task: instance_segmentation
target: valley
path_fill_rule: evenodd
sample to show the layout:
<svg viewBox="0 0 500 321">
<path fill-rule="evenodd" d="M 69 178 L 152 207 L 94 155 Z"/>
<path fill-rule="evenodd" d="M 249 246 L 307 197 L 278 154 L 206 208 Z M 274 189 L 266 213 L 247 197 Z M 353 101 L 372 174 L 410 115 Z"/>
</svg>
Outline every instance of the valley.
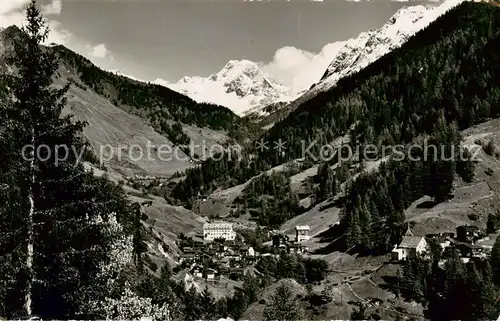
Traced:
<svg viewBox="0 0 500 321">
<path fill-rule="evenodd" d="M 393 265 L 387 256 L 375 256 L 371 258 L 379 264 L 370 265 L 370 256 L 366 258 L 358 242 L 360 236 L 348 230 L 357 226 L 349 227 L 350 221 L 342 221 L 343 216 L 356 214 L 355 210 L 349 214 L 328 200 L 313 201 L 312 207 L 304 209 L 299 215 L 280 224 L 280 231 L 285 234 L 292 234 L 295 226 L 308 224 L 311 228 L 312 239 L 306 243 L 311 257 L 326 259 L 333 271 L 333 292 L 341 293 L 352 302 L 364 302 L 376 298 L 383 302 L 376 305 L 364 305 L 364 313 L 374 313 L 383 318 L 405 317 L 424 318 L 425 308 L 414 303 L 409 304 L 386 289 L 393 286 L 387 283 L 388 279 L 396 277 L 397 265 Z M 455 233 L 455 227 L 462 225 L 471 225 L 486 229 L 486 223 L 489 215 L 495 215 L 498 204 L 498 191 L 491 185 L 496 186 L 496 169 L 499 164 L 494 152 L 492 156 L 480 150 L 479 159 L 476 163 L 474 179 L 468 182 L 457 176 L 452 180 L 433 184 L 446 184 L 452 193 L 436 205 L 431 205 L 434 198 L 418 193 L 412 196 L 401 205 L 404 210 L 403 216 L 397 218 L 403 227 L 410 225 L 414 234 L 423 236 L 442 233 Z M 327 141 L 342 133 L 350 124 L 341 125 L 345 129 L 337 130 L 342 120 L 340 110 L 346 110 L 352 113 L 355 108 L 367 108 L 368 113 L 373 113 L 372 109 L 376 98 L 368 96 L 374 92 L 367 91 L 367 96 L 356 97 L 352 94 L 352 90 L 364 90 L 370 88 L 368 78 L 372 77 L 373 81 L 379 82 L 382 77 L 379 73 L 392 73 L 393 69 L 384 64 L 394 64 L 397 53 L 384 57 L 372 66 L 350 79 L 345 79 L 332 92 L 350 106 L 345 108 L 338 104 L 330 115 L 323 106 L 323 114 L 314 113 L 315 106 L 329 104 L 320 94 L 308 104 L 302 106 L 283 121 L 274 126 L 264 137 L 272 141 L 271 138 L 283 137 L 284 133 L 298 137 L 309 137 L 315 133 L 328 133 L 328 116 L 336 120 L 331 125 L 336 133 L 325 135 Z M 234 202 L 252 183 L 255 178 L 249 180 L 237 178 L 237 184 L 230 188 L 215 191 L 207 200 L 201 200 L 200 211 L 202 215 L 215 215 L 219 212 L 226 220 L 236 222 L 243 219 L 255 219 L 247 214 L 232 219 L 231 211 L 237 211 L 239 205 Z M 495 145 L 496 130 L 492 130 L 497 119 L 488 121 L 486 116 L 483 121 L 474 120 L 471 128 L 465 124 L 463 119 L 458 119 L 459 125 L 463 130 L 461 134 L 463 138 L 460 144 L 471 150 L 482 149 L 489 144 Z M 293 181 L 289 193 L 298 192 L 302 187 L 307 190 L 319 171 L 317 165 L 299 165 L 298 173 L 285 174 Z M 307 312 L 309 317 L 315 316 L 319 319 L 340 316 L 347 318 L 356 308 L 356 304 L 347 305 L 341 304 L 338 309 L 328 304 L 327 312 L 318 310 L 309 311 L 308 305 L 300 304 Z M 271 155 L 275 151 L 258 155 L 269 161 L 266 170 L 268 174 L 273 171 L 287 172 L 281 164 L 286 161 L 293 162 L 294 157 L 300 155 L 300 145 L 284 160 Z M 431 101 L 442 98 L 431 91 L 425 91 L 432 85 L 428 83 L 417 90 L 421 101 Z M 364 139 L 372 139 L 373 132 L 365 131 L 361 122 L 353 129 L 349 136 Z M 253 304 L 242 318 L 259 318 L 265 303 Z M 403 57 L 406 48 L 419 48 L 417 37 L 424 37 L 426 30 L 412 39 L 398 51 Z M 387 88 L 393 95 L 399 91 L 403 94 L 403 101 L 416 102 L 408 97 L 409 89 L 402 86 Z M 382 128 L 381 123 L 373 123 L 364 128 L 381 128 L 382 138 L 386 139 L 389 128 Z M 458 19 L 452 22 L 451 14 L 441 19 L 440 23 L 451 25 L 463 20 Z M 375 162 L 375 168 L 364 162 L 363 167 L 371 171 L 374 177 L 378 176 L 376 168 L 381 162 Z M 301 204 L 310 203 L 308 198 L 315 193 L 305 192 L 300 200 Z M 351 167 L 349 176 L 354 180 L 360 175 L 355 167 Z M 361 112 L 350 117 L 359 117 L 362 123 L 371 117 Z M 328 280 L 312 287 L 320 293 Z M 347 223 L 347 234 L 343 234 L 347 240 L 342 240 L 339 231 L 344 228 Z M 369 251 L 380 251 L 385 252 L 391 249 L 382 244 L 383 249 L 370 248 Z M 412 138 L 398 138 L 408 143 L 413 139 L 419 142 L 418 134 Z M 316 127 L 310 131 L 303 130 L 305 123 Z M 394 202 L 396 195 L 391 192 L 392 186 L 389 186 L 390 197 Z M 368 272 L 367 277 L 360 277 L 365 270 L 370 271 L 370 267 L 374 272 Z M 344 278 L 351 281 L 347 284 L 337 284 Z M 334 306 L 339 305 L 340 295 L 336 295 Z M 349 261 L 354 263 L 347 271 L 341 267 L 348 266 Z M 372 106 L 364 106 L 363 101 L 372 101 Z M 416 63 L 415 70 L 426 68 Z M 422 114 L 436 122 L 434 116 Z M 495 100 L 490 107 L 497 106 L 499 101 Z M 381 104 L 379 112 L 384 113 L 384 108 Z M 421 52 L 435 52 L 438 48 Z M 350 312 L 342 315 L 347 307 Z M 399 172 L 393 175 L 401 175 L 405 172 Z M 405 192 L 405 186 L 398 193 Z M 453 54 L 441 56 L 449 58 Z M 361 175 L 369 183 L 369 178 Z M 364 188 L 362 184 L 355 188 Z M 362 242 L 374 242 L 368 239 Z M 402 105 L 395 105 L 396 110 Z M 415 123 L 412 128 L 420 126 Z M 342 195 L 333 198 L 341 199 Z M 361 249 L 360 255 L 355 253 Z M 204 206 L 205 202 L 212 205 Z M 442 35 L 449 31 L 442 31 Z M 450 33 L 450 37 L 456 37 Z M 411 77 L 411 73 L 405 77 Z M 395 144 L 394 140 L 389 144 Z M 354 202 L 353 206 L 359 205 Z M 355 195 L 351 188 L 351 193 Z M 347 242 L 347 252 L 345 247 Z"/>
<path fill-rule="evenodd" d="M 100 288 L 96 290 L 85 280 L 87 300 L 97 291 L 99 301 L 121 305 L 128 290 L 140 307 L 152 307 L 140 315 L 159 320 L 238 320 L 309 319 L 488 320 L 500 316 L 500 238 L 500 91 L 500 8 L 486 3 L 446 1 L 440 5 L 403 7 L 384 25 L 339 44 L 328 68 L 308 90 L 295 93 L 262 71 L 257 63 L 246 60 L 230 60 L 221 71 L 206 77 L 185 77 L 176 83 L 154 84 L 137 81 L 99 68 L 88 59 L 63 46 L 36 46 L 39 57 L 51 54 L 59 59 L 39 94 L 55 112 L 24 118 L 33 102 L 8 98 L 23 97 L 24 87 L 14 81 L 20 72 L 27 79 L 25 62 L 11 59 L 10 54 L 20 52 L 27 35 L 15 26 L 0 30 L 0 110 L 6 117 L 0 128 L 6 162 L 0 166 L 1 227 L 7 231 L 35 225 L 29 235 L 47 239 L 35 247 L 37 251 L 58 251 L 57 237 L 65 235 L 61 256 L 40 255 L 29 269 L 52 281 L 68 272 L 57 270 L 57 261 L 78 275 L 86 274 L 73 266 L 67 252 L 89 265 L 94 258 L 111 263 L 96 272 Z M 19 129 L 29 123 L 34 133 L 39 121 L 48 127 L 52 121 L 69 121 L 83 127 L 68 134 L 56 127 L 50 137 L 40 129 L 40 140 L 53 145 L 66 140 L 87 148 L 83 163 L 60 168 L 52 165 L 18 165 L 17 148 L 32 135 Z M 0 236 L 1 260 L 11 260 L 2 271 L 11 280 L 18 280 L 25 261 L 12 259 L 16 242 L 31 243 L 6 232 Z M 27 309 L 11 301 L 22 290 L 7 286 L 0 291 L 2 313 L 16 315 Z M 160 146 L 176 154 L 168 159 L 133 154 L 133 150 L 157 152 Z M 54 286 L 35 299 L 38 305 L 60 295 Z M 63 90 L 64 101 L 58 106 L 46 92 Z M 80 297 L 73 301 L 99 316 L 114 314 L 83 305 Z M 44 317 L 52 316 L 47 303 L 34 307 Z M 75 177 L 66 177 L 68 167 L 86 179 L 69 184 Z M 59 316 L 77 315 L 70 304 Z M 73 224 L 76 237 L 58 224 Z M 24 213 L 31 208 L 31 216 L 16 218 L 11 213 Z M 39 175 L 42 188 L 33 188 L 35 175 Z M 98 231 L 91 228 L 100 224 L 112 224 Z M 25 185 L 31 202 L 23 201 Z M 75 192 L 65 194 L 65 183 Z M 80 204 L 74 194 L 88 199 Z M 52 270 L 45 272 L 43 259 Z M 303 148 L 311 144 L 309 155 Z"/>
</svg>

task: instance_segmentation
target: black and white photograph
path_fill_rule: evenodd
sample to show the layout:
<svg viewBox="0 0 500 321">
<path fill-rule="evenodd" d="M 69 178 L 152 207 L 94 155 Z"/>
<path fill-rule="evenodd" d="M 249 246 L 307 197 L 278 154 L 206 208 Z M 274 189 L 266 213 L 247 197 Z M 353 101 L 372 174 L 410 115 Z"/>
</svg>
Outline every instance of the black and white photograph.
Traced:
<svg viewBox="0 0 500 321">
<path fill-rule="evenodd" d="M 500 321 L 500 29 L 500 0 L 0 0 L 0 320 L 271 321 L 341 320 L 470 321 Z"/>
</svg>

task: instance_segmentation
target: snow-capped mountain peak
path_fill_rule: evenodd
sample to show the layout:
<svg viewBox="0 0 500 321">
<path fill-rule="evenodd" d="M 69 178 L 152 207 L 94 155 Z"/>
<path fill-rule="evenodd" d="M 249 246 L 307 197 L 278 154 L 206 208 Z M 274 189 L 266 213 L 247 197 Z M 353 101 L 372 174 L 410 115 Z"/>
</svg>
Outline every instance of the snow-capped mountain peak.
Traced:
<svg viewBox="0 0 500 321">
<path fill-rule="evenodd" d="M 361 33 L 355 38 L 330 44 L 331 62 L 322 76 L 318 75 L 318 82 L 312 85 L 310 89 L 300 93 L 294 93 L 291 89 L 280 83 L 262 71 L 257 63 L 247 60 L 230 60 L 220 71 L 205 78 L 201 77 L 185 77 L 174 84 L 165 84 L 169 87 L 186 95 L 200 102 L 210 102 L 225 106 L 231 109 L 236 113 L 242 115 L 262 115 L 269 114 L 271 110 L 285 108 L 289 111 L 321 92 L 327 90 L 335 85 L 339 79 L 359 71 L 389 52 L 399 47 L 415 34 L 450 9 L 465 0 L 446 0 L 438 6 L 426 6 L 420 5 L 400 8 L 380 29 L 374 29 Z M 269 105 L 273 108 L 264 108 Z"/>
<path fill-rule="evenodd" d="M 394 25 L 397 23 L 403 25 L 403 26 L 409 22 L 414 23 L 423 17 L 427 11 L 426 7 L 422 5 L 416 5 L 418 6 L 404 7 L 398 10 L 388 21 L 384 26 Z"/>
<path fill-rule="evenodd" d="M 232 75 L 244 74 L 251 75 L 258 73 L 259 69 L 258 65 L 254 62 L 247 60 L 230 60 L 222 69 L 222 70 L 215 75 L 222 77 L 229 77 Z"/>
<path fill-rule="evenodd" d="M 301 104 L 315 96 L 319 93 L 327 90 L 335 86 L 339 79 L 343 78 L 357 72 L 391 51 L 399 47 L 403 44 L 412 36 L 452 8 L 465 0 L 448 0 L 437 6 L 426 6 L 420 5 L 400 8 L 380 29 L 374 29 L 361 33 L 355 38 L 330 44 L 335 50 L 332 55 L 332 60 L 323 75 L 317 83 L 313 84 L 310 89 L 288 104 L 280 108 L 287 112 L 281 113 L 282 117 L 296 108 Z M 253 113 L 259 110 L 253 109 Z"/>
<path fill-rule="evenodd" d="M 185 76 L 176 83 L 166 85 L 172 89 L 187 95 L 200 102 L 206 102 L 213 103 L 225 106 L 231 109 L 236 113 L 241 115 L 247 110 L 261 106 L 265 106 L 277 100 L 290 100 L 291 90 L 262 71 L 257 63 L 247 60 L 230 60 L 220 71 L 205 78 L 197 76 L 193 77 Z"/>
<path fill-rule="evenodd" d="M 331 87 L 341 78 L 358 71 L 379 58 L 384 55 L 405 43 L 408 39 L 448 10 L 462 2 L 462 0 L 449 0 L 436 7 L 428 7 L 421 5 L 400 8 L 380 29 L 376 29 L 361 33 L 358 37 L 343 42 L 331 63 L 318 84 L 323 86 L 318 87 Z"/>
</svg>

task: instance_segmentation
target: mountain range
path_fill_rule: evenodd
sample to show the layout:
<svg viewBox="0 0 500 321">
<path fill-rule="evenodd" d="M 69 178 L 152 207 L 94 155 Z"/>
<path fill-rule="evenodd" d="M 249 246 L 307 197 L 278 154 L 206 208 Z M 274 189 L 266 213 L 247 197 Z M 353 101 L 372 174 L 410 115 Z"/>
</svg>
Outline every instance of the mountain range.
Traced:
<svg viewBox="0 0 500 321">
<path fill-rule="evenodd" d="M 327 90 L 335 85 L 339 79 L 353 74 L 404 43 L 413 35 L 450 9 L 462 1 L 447 1 L 438 6 L 425 6 L 421 5 L 401 8 L 381 28 L 363 32 L 355 38 L 331 44 L 337 49 L 331 58 L 331 62 L 322 75 L 318 73 L 318 82 L 312 83 L 310 89 L 300 92 L 295 92 L 290 88 L 276 80 L 261 69 L 261 64 L 245 60 L 231 60 L 218 72 L 207 77 L 184 77 L 176 83 L 170 83 L 158 80 L 157 83 L 184 94 L 199 102 L 215 103 L 229 108 L 237 114 L 259 119 L 274 114 L 282 118 L 299 105 L 319 93 Z"/>
<path fill-rule="evenodd" d="M 157 82 L 186 95 L 199 102 L 207 102 L 229 107 L 237 114 L 241 115 L 249 109 L 257 107 L 263 107 L 268 105 L 277 101 L 290 101 L 295 97 L 291 89 L 273 78 L 261 70 L 257 63 L 247 60 L 231 60 L 218 72 L 211 75 L 205 78 L 197 76 L 191 77 L 187 76 L 182 78 L 176 83 L 172 84 L 163 82 Z"/>
<path fill-rule="evenodd" d="M 500 228 L 500 154 L 499 147 L 500 109 L 500 9 L 486 4 L 463 3 L 447 12 L 461 1 L 451 1 L 434 8 L 419 6 L 400 9 L 382 28 L 361 33 L 357 38 L 337 43 L 337 53 L 306 92 L 297 94 L 265 73 L 260 64 L 246 60 L 230 60 L 221 71 L 207 77 L 185 77 L 175 84 L 152 84 L 100 69 L 82 56 L 61 45 L 46 47 L 61 59 L 52 80 L 55 88 L 69 83 L 63 114 L 88 123 L 83 132 L 93 151 L 103 152 L 102 147 L 112 147 L 116 157 L 104 160 L 85 158 L 86 168 L 119 184 L 145 216 L 130 215 L 134 223 L 134 243 L 144 231 L 144 268 L 137 274 L 132 264 L 123 276 L 141 296 L 166 301 L 174 307 L 172 321 L 229 318 L 236 320 L 261 320 L 273 313 L 284 315 L 269 319 L 290 319 L 290 310 L 295 310 L 296 319 L 395 319 L 404 315 L 429 320 L 489 320 L 497 318 L 500 308 L 494 300 L 500 291 L 490 268 L 500 269 L 500 259 L 482 254 L 500 252 L 500 240 L 493 245 L 497 232 L 472 244 L 483 251 L 476 259 L 467 246 L 450 236 L 446 251 L 437 242 L 427 259 L 393 263 L 391 251 L 404 243 L 408 232 L 422 239 L 454 234 L 459 226 L 475 226 L 479 230 Z M 244 245 L 229 254 L 215 255 L 220 247 L 206 248 L 202 243 L 204 223 L 212 219 L 232 222 Z M 15 26 L 0 31 L 0 111 L 11 105 L 7 80 L 17 69 L 3 58 L 10 54 L 13 41 L 22 41 L 22 32 Z M 205 144 L 243 147 L 240 159 L 186 157 L 186 147 L 191 141 L 205 149 Z M 309 226 L 309 239 L 303 243 L 308 254 L 277 253 L 268 246 L 277 238 L 293 252 L 292 240 L 298 226 Z M 149 146 L 181 147 L 179 156 L 169 160 L 151 155 Z M 237 261 L 230 257 L 251 245 L 264 258 Z M 198 276 L 198 267 L 209 266 L 221 273 L 217 283 Z M 323 147 L 342 147 L 363 147 L 346 158 L 341 148 L 336 155 L 325 155 Z M 420 147 L 413 157 L 396 160 L 400 146 Z M 428 159 L 427 141 L 441 145 L 440 154 Z M 470 149 L 457 161 L 448 157 L 459 147 Z M 148 156 L 136 158 L 132 146 L 147 150 Z M 3 192 L 7 212 L 16 199 Z M 148 271 L 162 278 L 138 282 Z M 292 283 L 288 292 L 278 290 L 284 281 Z M 367 147 L 382 147 L 382 152 L 367 153 Z M 103 189 L 102 198 L 117 197 Z M 24 214 L 18 210 L 13 217 L 12 222 Z M 264 120 L 274 125 L 262 130 Z M 13 228 L 6 224 L 2 237 Z M 199 243 L 199 255 L 191 255 Z M 161 265 L 167 260 L 174 270 Z M 7 123 L 0 122 L 0 134 Z M 12 245 L 20 244 L 16 235 Z"/>
</svg>

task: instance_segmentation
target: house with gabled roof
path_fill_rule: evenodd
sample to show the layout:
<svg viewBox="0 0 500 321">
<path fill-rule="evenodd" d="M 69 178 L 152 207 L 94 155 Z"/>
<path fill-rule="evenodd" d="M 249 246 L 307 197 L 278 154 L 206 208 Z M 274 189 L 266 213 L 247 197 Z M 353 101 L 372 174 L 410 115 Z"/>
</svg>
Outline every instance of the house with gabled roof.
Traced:
<svg viewBox="0 0 500 321">
<path fill-rule="evenodd" d="M 397 247 L 395 247 L 391 253 L 392 260 L 399 260 L 397 261 L 405 260 L 411 258 L 415 258 L 422 255 L 426 250 L 427 246 L 427 242 L 423 236 L 415 236 L 411 231 L 409 227 L 402 241 Z"/>
</svg>

